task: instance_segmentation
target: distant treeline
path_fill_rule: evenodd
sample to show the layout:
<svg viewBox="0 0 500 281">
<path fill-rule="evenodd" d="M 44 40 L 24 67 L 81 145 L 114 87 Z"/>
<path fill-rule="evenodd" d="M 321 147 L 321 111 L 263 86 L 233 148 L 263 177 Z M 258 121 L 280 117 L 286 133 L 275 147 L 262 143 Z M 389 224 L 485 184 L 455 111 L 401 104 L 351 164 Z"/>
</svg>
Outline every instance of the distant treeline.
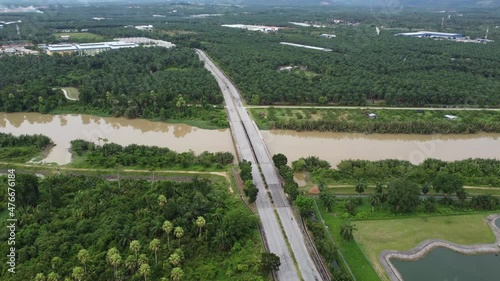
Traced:
<svg viewBox="0 0 500 281">
<path fill-rule="evenodd" d="M 208 168 L 213 167 L 220 168 L 233 162 L 235 157 L 229 152 L 218 152 L 214 153 L 206 152 L 196 155 L 192 151 L 179 153 L 166 148 L 162 148 L 154 146 L 146 146 L 133 144 L 125 147 L 114 143 L 107 143 L 101 146 L 95 145 L 94 143 L 83 140 L 73 140 L 71 143 L 71 151 L 78 156 L 82 156 L 84 160 L 80 165 L 87 166 L 109 168 L 115 168 L 119 166 L 127 167 L 148 168 L 163 168 L 182 167 L 180 168 L 199 167 Z"/>
</svg>

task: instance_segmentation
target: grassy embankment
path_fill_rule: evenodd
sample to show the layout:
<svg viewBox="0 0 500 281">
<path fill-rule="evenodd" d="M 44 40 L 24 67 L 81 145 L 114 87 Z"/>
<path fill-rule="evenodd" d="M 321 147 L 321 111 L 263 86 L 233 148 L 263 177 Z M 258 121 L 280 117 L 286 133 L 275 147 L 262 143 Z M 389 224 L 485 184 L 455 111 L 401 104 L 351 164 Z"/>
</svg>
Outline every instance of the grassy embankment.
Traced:
<svg viewBox="0 0 500 281">
<path fill-rule="evenodd" d="M 368 203 L 358 207 L 358 212 L 364 215 L 368 219 L 354 219 L 353 223 L 357 229 L 354 233 L 355 240 L 349 241 L 343 241 L 340 235 L 342 205 L 336 204 L 332 213 L 326 212 L 320 201 L 316 200 L 323 219 L 338 248 L 342 253 L 358 281 L 388 280 L 385 272 L 378 262 L 378 256 L 384 250 L 409 250 L 425 240 L 430 239 L 441 239 L 456 243 L 465 245 L 494 242 L 494 236 L 484 219 L 489 213 L 485 212 L 462 214 L 431 215 L 419 212 L 413 215 L 397 217 L 383 210 L 378 210 L 371 214 Z M 444 207 L 439 207 L 440 211 L 445 213 L 451 211 Z"/>
<path fill-rule="evenodd" d="M 355 238 L 359 246 L 379 274 L 383 280 L 387 280 L 383 269 L 378 262 L 378 257 L 383 250 L 408 250 L 414 247 L 423 241 L 429 239 L 443 239 L 454 243 L 466 245 L 486 243 L 493 243 L 495 240 L 493 233 L 490 228 L 484 220 L 487 215 L 483 214 L 475 214 L 473 215 L 434 217 L 413 218 L 392 220 L 366 221 L 362 221 L 356 222 L 357 231 L 355 233 Z"/>
<path fill-rule="evenodd" d="M 311 108 L 269 108 L 248 108 L 261 129 L 287 129 L 303 131 L 314 130 L 340 132 L 373 133 L 394 133 L 427 134 L 437 133 L 448 134 L 457 133 L 500 132 L 500 112 L 496 111 L 436 110 L 360 109 L 333 109 Z M 457 120 L 447 120 L 444 115 L 458 116 Z M 368 118 L 369 113 L 377 114 L 377 118 Z"/>
</svg>

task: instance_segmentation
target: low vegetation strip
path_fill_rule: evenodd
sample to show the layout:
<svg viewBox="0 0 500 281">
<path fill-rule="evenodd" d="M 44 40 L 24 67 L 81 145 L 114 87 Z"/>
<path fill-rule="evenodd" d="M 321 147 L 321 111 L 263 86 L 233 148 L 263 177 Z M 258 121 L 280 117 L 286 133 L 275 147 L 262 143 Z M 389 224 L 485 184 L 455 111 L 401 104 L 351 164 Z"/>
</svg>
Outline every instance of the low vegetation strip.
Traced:
<svg viewBox="0 0 500 281">
<path fill-rule="evenodd" d="M 129 167 L 154 169 L 177 168 L 183 169 L 195 167 L 201 169 L 220 169 L 232 163 L 234 159 L 233 153 L 225 152 L 220 152 L 214 153 L 204 152 L 199 155 L 195 155 L 192 151 L 188 152 L 178 153 L 167 148 L 152 147 L 139 145 L 131 145 L 124 147 L 114 143 L 107 143 L 101 146 L 95 144 L 84 140 L 73 140 L 71 143 L 71 150 L 76 157 L 75 166 L 80 167 L 99 167 L 104 168 Z"/>
<path fill-rule="evenodd" d="M 404 281 L 398 270 L 393 265 L 390 260 L 394 258 L 402 260 L 412 261 L 420 259 L 426 255 L 435 248 L 440 247 L 448 248 L 461 254 L 472 255 L 490 253 L 500 253 L 500 229 L 495 224 L 495 220 L 500 218 L 500 214 L 495 214 L 493 215 L 489 215 L 486 219 L 488 224 L 491 228 L 496 238 L 496 243 L 490 244 L 466 245 L 461 245 L 438 239 L 433 239 L 427 240 L 421 243 L 416 247 L 408 251 L 403 252 L 399 251 L 383 251 L 380 255 L 379 260 L 389 277 L 393 281 Z"/>
<path fill-rule="evenodd" d="M 45 136 L 41 135 L 25 135 L 15 136 L 11 134 L 0 133 L 0 159 L 11 162 L 25 162 L 35 157 L 41 155 L 45 151 L 49 149 L 54 145 L 53 141 L 49 138 Z"/>
<path fill-rule="evenodd" d="M 379 260 L 379 256 L 383 251 L 392 250 L 406 251 L 414 247 L 423 241 L 431 238 L 443 240 L 458 244 L 467 245 L 495 242 L 495 237 L 484 219 L 486 214 L 476 214 L 474 215 L 448 216 L 415 218 L 393 219 L 370 221 L 356 221 L 355 223 L 357 230 L 354 234 L 355 240 L 367 257 L 381 278 L 387 279 L 387 275 Z"/>
<path fill-rule="evenodd" d="M 270 108 L 255 108 L 249 109 L 255 118 L 258 125 L 263 129 L 287 129 L 301 131 L 309 131 L 313 130 L 337 132 L 378 133 L 430 134 L 456 134 L 484 132 L 500 132 L 500 112 L 494 111 L 427 110 L 418 109 L 414 110 L 356 109 L 329 109 L 307 108 Z"/>
</svg>

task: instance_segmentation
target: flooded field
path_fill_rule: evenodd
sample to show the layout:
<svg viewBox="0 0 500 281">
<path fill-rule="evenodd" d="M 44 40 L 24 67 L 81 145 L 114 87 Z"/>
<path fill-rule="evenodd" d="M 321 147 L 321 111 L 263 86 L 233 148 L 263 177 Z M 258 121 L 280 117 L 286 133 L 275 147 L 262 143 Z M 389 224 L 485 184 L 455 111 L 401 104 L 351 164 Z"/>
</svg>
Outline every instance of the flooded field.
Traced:
<svg viewBox="0 0 500 281">
<path fill-rule="evenodd" d="M 131 119 L 72 114 L 68 115 L 45 115 L 37 113 L 0 113 L 0 132 L 11 133 L 15 135 L 26 134 L 43 134 L 51 138 L 56 145 L 42 162 L 54 162 L 58 164 L 66 164 L 71 161 L 70 146 L 70 141 L 76 139 L 83 139 L 97 143 L 112 142 L 122 145 L 136 144 L 152 146 L 167 147 L 175 151 L 182 152 L 192 150 L 197 154 L 206 151 L 212 152 L 225 151 L 234 152 L 231 136 L 229 129 L 219 130 L 205 130 L 183 124 L 171 124 L 140 119 Z"/>
</svg>

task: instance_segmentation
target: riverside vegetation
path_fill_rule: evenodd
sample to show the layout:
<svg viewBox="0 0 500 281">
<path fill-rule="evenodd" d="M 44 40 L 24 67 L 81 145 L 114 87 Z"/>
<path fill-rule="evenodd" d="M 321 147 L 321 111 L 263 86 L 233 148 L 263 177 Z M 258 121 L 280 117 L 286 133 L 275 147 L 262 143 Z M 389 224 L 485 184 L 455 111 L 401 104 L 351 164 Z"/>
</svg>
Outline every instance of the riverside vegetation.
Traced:
<svg viewBox="0 0 500 281">
<path fill-rule="evenodd" d="M 75 166 L 84 167 L 115 168 L 119 166 L 137 168 L 160 169 L 220 169 L 234 162 L 234 157 L 232 153 L 228 152 L 220 152 L 214 153 L 206 152 L 206 151 L 196 156 L 193 151 L 178 153 L 167 148 L 153 147 L 133 144 L 125 147 L 114 143 L 106 143 L 101 146 L 95 144 L 84 140 L 73 140 L 71 143 L 71 150 L 76 158 Z"/>
<path fill-rule="evenodd" d="M 45 151 L 52 147 L 54 144 L 51 139 L 43 135 L 26 135 L 14 136 L 11 134 L 0 133 L 0 158 L 2 161 L 17 162 L 25 162 L 37 156 L 39 156 Z"/>
</svg>

